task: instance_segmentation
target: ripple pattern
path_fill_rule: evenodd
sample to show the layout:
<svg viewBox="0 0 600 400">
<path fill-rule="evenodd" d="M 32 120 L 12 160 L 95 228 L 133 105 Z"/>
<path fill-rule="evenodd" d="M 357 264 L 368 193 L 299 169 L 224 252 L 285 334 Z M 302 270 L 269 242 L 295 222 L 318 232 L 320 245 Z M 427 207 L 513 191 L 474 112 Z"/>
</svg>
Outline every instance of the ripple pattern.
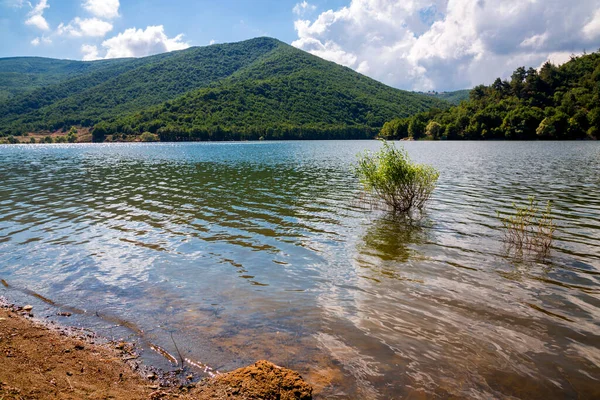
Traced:
<svg viewBox="0 0 600 400">
<path fill-rule="evenodd" d="M 51 314 L 57 303 L 84 310 L 72 320 L 110 336 L 143 336 L 166 352 L 172 352 L 171 333 L 193 362 L 217 370 L 230 369 L 262 357 L 299 370 L 315 385 L 321 397 L 351 398 L 458 397 L 491 398 L 600 398 L 600 144 L 588 142 L 461 142 L 413 142 L 404 144 L 413 160 L 434 164 L 442 175 L 424 219 L 413 225 L 385 213 L 360 206 L 358 183 L 352 171 L 358 152 L 379 147 L 377 142 L 264 142 L 205 144 L 139 144 L 0 146 L 0 278 L 7 282 L 0 294 L 19 301 L 30 292 L 51 300 L 35 305 Z M 548 257 L 514 254 L 501 242 L 502 232 L 496 213 L 510 213 L 512 203 L 525 203 L 529 195 L 552 201 L 558 236 Z M 148 351 L 147 361 L 159 364 L 169 362 Z M 106 321 L 131 321 L 113 325 Z"/>
</svg>

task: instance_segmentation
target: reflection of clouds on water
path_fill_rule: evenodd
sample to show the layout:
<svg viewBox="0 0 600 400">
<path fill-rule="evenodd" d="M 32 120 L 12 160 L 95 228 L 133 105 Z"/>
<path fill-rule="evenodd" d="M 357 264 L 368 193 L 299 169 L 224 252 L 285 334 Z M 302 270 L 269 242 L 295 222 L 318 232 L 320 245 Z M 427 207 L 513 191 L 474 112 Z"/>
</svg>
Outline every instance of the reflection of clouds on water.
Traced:
<svg viewBox="0 0 600 400">
<path fill-rule="evenodd" d="M 153 264 L 157 257 L 150 251 L 141 250 L 136 246 L 132 244 L 125 244 L 116 239 L 108 240 L 96 239 L 85 244 L 84 246 L 92 257 L 95 268 L 95 272 L 92 274 L 95 279 L 108 286 L 114 286 L 123 289 L 127 289 L 149 280 L 149 274 L 153 268 Z"/>
</svg>

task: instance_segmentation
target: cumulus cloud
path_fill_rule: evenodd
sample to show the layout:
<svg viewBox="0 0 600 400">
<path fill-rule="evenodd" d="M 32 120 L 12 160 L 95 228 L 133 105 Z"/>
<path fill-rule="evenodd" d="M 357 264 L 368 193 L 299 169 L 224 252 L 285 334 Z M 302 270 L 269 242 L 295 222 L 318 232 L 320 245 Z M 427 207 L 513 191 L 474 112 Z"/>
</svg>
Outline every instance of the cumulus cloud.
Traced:
<svg viewBox="0 0 600 400">
<path fill-rule="evenodd" d="M 57 34 L 62 35 L 67 35 L 75 37 L 81 37 L 85 36 L 90 37 L 104 37 L 108 32 L 112 30 L 113 26 L 111 23 L 95 18 L 82 19 L 77 17 L 66 25 L 62 23 L 57 27 Z"/>
<path fill-rule="evenodd" d="M 118 12 L 120 4 L 119 0 L 85 0 L 82 6 L 89 12 L 96 16 L 101 18 L 110 19 L 118 17 L 119 13 Z"/>
<path fill-rule="evenodd" d="M 43 15 L 45 9 L 49 7 L 47 0 L 40 0 L 38 4 L 28 13 L 28 17 L 24 24 L 34 26 L 42 30 L 50 30 L 49 25 Z"/>
<path fill-rule="evenodd" d="M 37 37 L 33 39 L 30 43 L 34 46 L 37 46 L 41 44 L 51 44 L 52 42 L 52 41 L 49 37 L 43 36 L 39 37 Z"/>
<path fill-rule="evenodd" d="M 99 52 L 97 46 L 93 45 L 87 45 L 85 44 L 81 46 L 81 51 L 83 55 L 82 59 L 84 60 L 82 61 L 91 61 L 95 60 L 100 59 Z"/>
<path fill-rule="evenodd" d="M 292 10 L 294 14 L 299 15 L 297 16 L 302 16 L 309 12 L 315 11 L 317 7 L 316 6 L 311 4 L 306 1 L 301 2 L 303 3 L 297 3 Z"/>
<path fill-rule="evenodd" d="M 139 57 L 188 48 L 190 45 L 184 41 L 182 33 L 170 39 L 164 32 L 164 28 L 161 24 L 160 26 L 149 26 L 145 29 L 139 29 L 131 28 L 113 37 L 102 42 L 102 47 L 106 50 L 106 54 L 102 57 L 99 54 L 99 49 L 95 46 L 84 45 L 81 50 L 83 54 L 84 60 L 88 60 L 101 58 L 112 58 Z"/>
<path fill-rule="evenodd" d="M 600 0 L 543 0 L 405 0 L 401 2 L 393 0 L 351 0 L 347 6 L 336 11 L 327 10 L 313 20 L 300 18 L 294 23 L 298 38 L 293 45 L 316 55 L 350 67 L 393 86 L 417 90 L 447 90 L 471 87 L 481 83 L 490 83 L 498 76 L 507 77 L 518 65 L 536 66 L 551 58 L 562 59 L 564 55 L 600 47 Z"/>
<path fill-rule="evenodd" d="M 583 27 L 582 31 L 585 36 L 589 39 L 595 39 L 600 37 L 600 9 L 598 9 L 593 16 L 589 22 Z"/>
</svg>

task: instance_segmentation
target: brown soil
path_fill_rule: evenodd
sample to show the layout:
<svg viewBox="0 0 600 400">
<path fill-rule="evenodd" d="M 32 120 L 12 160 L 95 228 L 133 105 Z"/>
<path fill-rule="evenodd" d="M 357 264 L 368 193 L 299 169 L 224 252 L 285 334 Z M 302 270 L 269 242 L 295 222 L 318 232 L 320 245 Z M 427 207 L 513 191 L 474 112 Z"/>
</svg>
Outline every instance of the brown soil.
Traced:
<svg viewBox="0 0 600 400">
<path fill-rule="evenodd" d="M 57 130 L 53 131 L 33 132 L 28 132 L 26 136 L 14 136 L 20 143 L 29 143 L 32 137 L 36 140 L 36 143 L 39 143 L 39 141 L 47 136 L 51 136 L 55 141 L 57 137 L 61 136 L 65 136 L 69 133 L 61 130 Z M 77 143 L 87 143 L 92 141 L 92 137 L 91 133 L 90 128 L 77 128 Z"/>
<path fill-rule="evenodd" d="M 21 308 L 1 307 L 0 312 L 0 399 L 166 399 L 311 399 L 313 390 L 297 373 L 265 361 L 196 383 L 173 380 L 171 385 L 154 373 L 144 373 L 131 346 L 123 343 L 110 345 L 95 344 L 91 336 L 81 335 L 75 336 L 67 329 L 54 329 L 29 318 L 29 312 Z"/>
<path fill-rule="evenodd" d="M 274 400 L 289 400 L 298 399 L 305 400 L 312 399 L 312 387 L 305 382 L 298 373 L 275 365 L 267 361 L 258 361 L 253 365 L 218 376 L 205 386 L 200 388 L 199 393 L 210 395 L 206 398 L 236 398 L 236 396 L 243 398 Z"/>
</svg>

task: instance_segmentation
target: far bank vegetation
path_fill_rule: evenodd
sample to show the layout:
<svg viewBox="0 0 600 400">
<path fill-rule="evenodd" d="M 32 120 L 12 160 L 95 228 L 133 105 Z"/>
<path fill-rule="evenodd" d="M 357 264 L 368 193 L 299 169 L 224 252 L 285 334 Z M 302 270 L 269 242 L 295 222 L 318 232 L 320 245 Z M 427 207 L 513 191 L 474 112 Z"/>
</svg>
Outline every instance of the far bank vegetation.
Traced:
<svg viewBox="0 0 600 400">
<path fill-rule="evenodd" d="M 434 109 L 410 117 L 391 120 L 384 125 L 379 136 L 384 139 L 393 140 L 409 139 L 452 140 L 555 140 L 600 139 L 600 52 L 575 57 L 559 67 L 547 62 L 539 69 L 521 67 L 516 69 L 509 80 L 498 79 L 490 86 L 480 85 L 471 90 L 470 99 L 446 110 Z"/>
</svg>

